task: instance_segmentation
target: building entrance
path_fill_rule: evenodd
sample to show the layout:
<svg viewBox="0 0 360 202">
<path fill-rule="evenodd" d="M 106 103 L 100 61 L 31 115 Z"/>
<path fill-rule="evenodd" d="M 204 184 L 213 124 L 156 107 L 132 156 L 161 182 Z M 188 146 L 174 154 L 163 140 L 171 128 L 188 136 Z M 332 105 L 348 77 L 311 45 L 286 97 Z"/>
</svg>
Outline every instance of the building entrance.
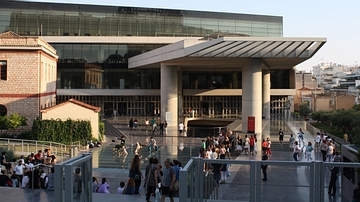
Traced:
<svg viewBox="0 0 360 202">
<path fill-rule="evenodd" d="M 118 115 L 126 115 L 127 113 L 127 103 L 121 102 L 119 104 L 118 102 L 118 107 L 117 112 L 118 110 Z"/>
<path fill-rule="evenodd" d="M 109 116 L 114 115 L 113 107 L 113 103 L 111 102 L 104 102 L 104 114 L 105 116 Z"/>
<path fill-rule="evenodd" d="M 209 115 L 209 103 L 207 102 L 202 102 L 201 104 L 202 114 L 205 115 Z"/>
<path fill-rule="evenodd" d="M 155 107 L 154 103 L 150 102 L 147 102 L 146 105 L 146 115 L 151 115 L 149 116 L 154 115 Z"/>
</svg>

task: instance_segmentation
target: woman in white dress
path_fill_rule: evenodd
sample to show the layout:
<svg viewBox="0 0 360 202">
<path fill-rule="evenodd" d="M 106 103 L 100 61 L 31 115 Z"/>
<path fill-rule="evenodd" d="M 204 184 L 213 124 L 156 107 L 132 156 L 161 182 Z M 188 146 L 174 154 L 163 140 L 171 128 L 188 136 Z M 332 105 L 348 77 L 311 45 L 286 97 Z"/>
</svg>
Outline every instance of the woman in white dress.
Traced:
<svg viewBox="0 0 360 202">
<path fill-rule="evenodd" d="M 250 149 L 250 143 L 249 145 L 250 141 L 250 140 L 247 135 L 245 135 L 244 144 L 244 146 L 245 154 L 248 155 L 249 147 Z"/>
</svg>

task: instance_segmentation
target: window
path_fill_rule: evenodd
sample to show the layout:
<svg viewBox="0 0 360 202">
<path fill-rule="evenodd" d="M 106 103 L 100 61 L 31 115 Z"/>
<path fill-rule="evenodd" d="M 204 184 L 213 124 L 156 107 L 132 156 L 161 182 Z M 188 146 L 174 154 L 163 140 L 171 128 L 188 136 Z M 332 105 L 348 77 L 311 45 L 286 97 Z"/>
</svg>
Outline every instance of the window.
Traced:
<svg viewBox="0 0 360 202">
<path fill-rule="evenodd" d="M 5 61 L 0 61 L 0 79 L 3 80 L 7 80 L 7 62 Z"/>
<path fill-rule="evenodd" d="M 7 109 L 4 105 L 0 105 L 0 116 L 5 116 L 7 113 Z"/>
</svg>

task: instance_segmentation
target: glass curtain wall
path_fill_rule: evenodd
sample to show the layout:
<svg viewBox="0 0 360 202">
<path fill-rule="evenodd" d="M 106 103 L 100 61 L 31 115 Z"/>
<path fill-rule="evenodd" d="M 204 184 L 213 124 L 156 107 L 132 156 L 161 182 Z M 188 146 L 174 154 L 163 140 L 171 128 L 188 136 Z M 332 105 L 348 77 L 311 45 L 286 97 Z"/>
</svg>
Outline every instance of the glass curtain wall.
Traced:
<svg viewBox="0 0 360 202">
<path fill-rule="evenodd" d="M 281 37 L 283 34 L 283 23 L 282 17 L 273 16 L 227 13 L 199 11 L 147 8 L 126 7 L 73 4 L 43 3 L 33 2 L 4 1 L 0 9 L 0 32 L 11 30 L 21 35 L 42 36 L 189 36 L 204 37 L 216 33 L 229 33 L 246 34 L 250 36 L 263 37 Z"/>
</svg>

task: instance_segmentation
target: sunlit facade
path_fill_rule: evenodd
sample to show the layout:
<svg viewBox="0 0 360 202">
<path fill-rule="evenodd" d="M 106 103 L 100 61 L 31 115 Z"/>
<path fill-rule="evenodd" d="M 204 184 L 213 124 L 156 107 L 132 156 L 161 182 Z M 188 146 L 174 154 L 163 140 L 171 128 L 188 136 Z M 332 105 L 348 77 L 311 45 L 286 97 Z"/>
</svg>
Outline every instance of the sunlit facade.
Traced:
<svg viewBox="0 0 360 202">
<path fill-rule="evenodd" d="M 57 103 L 73 98 L 103 108 L 103 115 L 149 115 L 160 114 L 160 69 L 151 66 L 134 69 L 128 69 L 128 58 L 189 38 L 201 38 L 216 35 L 237 35 L 255 37 L 283 37 L 283 18 L 279 16 L 274 16 L 198 11 L 112 6 L 24 2 L 5 1 L 0 8 L 0 32 L 10 30 L 18 34 L 26 36 L 41 36 L 57 50 L 58 59 L 57 88 Z M 241 106 L 242 98 L 241 94 L 227 95 L 215 93 L 227 89 L 242 90 L 242 70 L 231 70 L 219 67 L 213 70 L 186 70 L 182 71 L 181 79 L 183 92 L 179 111 L 183 112 L 192 107 L 195 111 L 195 116 L 236 116 L 241 114 Z M 295 83 L 290 79 L 295 73 L 291 66 L 286 68 L 270 70 L 271 89 L 295 89 Z M 281 113 L 288 108 L 288 95 L 279 93 L 271 95 L 272 113 Z M 209 90 L 216 92 L 204 96 L 188 93 L 198 89 Z"/>
</svg>

